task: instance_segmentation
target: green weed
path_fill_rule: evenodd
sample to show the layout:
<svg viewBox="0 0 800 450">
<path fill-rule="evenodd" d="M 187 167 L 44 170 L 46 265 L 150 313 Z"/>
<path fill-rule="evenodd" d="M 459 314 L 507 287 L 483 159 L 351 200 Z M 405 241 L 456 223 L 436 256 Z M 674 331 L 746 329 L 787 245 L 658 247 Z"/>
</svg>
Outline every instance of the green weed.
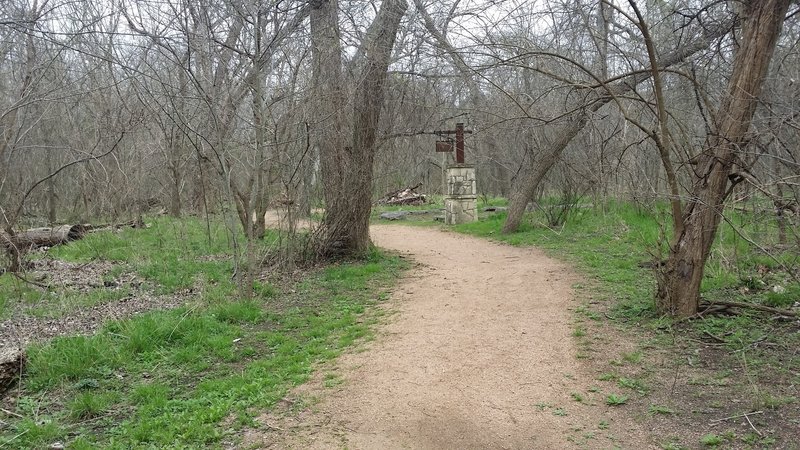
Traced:
<svg viewBox="0 0 800 450">
<path fill-rule="evenodd" d="M 84 420 L 96 417 L 103 413 L 119 398 L 119 394 L 114 393 L 80 392 L 67 402 L 68 416 L 74 420 Z"/>
<path fill-rule="evenodd" d="M 723 438 L 715 434 L 706 434 L 700 439 L 700 443 L 705 446 L 715 447 L 723 443 Z"/>
<path fill-rule="evenodd" d="M 670 415 L 675 414 L 675 411 L 672 409 L 663 405 L 651 404 L 647 411 L 652 415 Z"/>
<path fill-rule="evenodd" d="M 645 395 L 649 389 L 645 383 L 639 379 L 622 377 L 618 379 L 618 384 L 620 387 L 630 389 L 642 395 Z"/>
<path fill-rule="evenodd" d="M 626 404 L 629 398 L 629 397 L 625 395 L 611 393 L 606 398 L 606 404 L 610 406 L 618 406 Z"/>
</svg>

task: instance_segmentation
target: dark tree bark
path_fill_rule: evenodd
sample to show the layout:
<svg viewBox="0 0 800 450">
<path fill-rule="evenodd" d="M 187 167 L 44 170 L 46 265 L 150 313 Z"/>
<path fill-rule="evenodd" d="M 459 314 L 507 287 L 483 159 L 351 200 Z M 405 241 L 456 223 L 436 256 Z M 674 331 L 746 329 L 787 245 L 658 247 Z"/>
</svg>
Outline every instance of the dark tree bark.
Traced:
<svg viewBox="0 0 800 450">
<path fill-rule="evenodd" d="M 601 85 L 586 94 L 583 103 L 574 105 L 573 112 L 565 117 L 560 123 L 560 129 L 554 135 L 560 136 L 543 149 L 537 149 L 538 157 L 534 158 L 530 152 L 526 155 L 510 195 L 508 215 L 502 231 L 508 233 L 517 232 L 528 203 L 533 197 L 543 178 L 558 161 L 565 148 L 585 127 L 591 114 L 610 102 L 616 97 L 631 91 L 639 84 L 650 78 L 653 71 L 649 68 L 610 83 L 602 80 Z M 665 68 L 680 63 L 692 55 L 706 48 L 716 39 L 728 33 L 734 22 L 727 22 L 706 31 L 705 35 L 692 43 L 661 56 L 658 61 L 658 67 Z"/>
<path fill-rule="evenodd" d="M 369 217 L 371 210 L 373 168 L 378 123 L 384 99 L 384 90 L 390 59 L 400 22 L 407 8 L 406 0 L 385 0 L 367 32 L 360 51 L 363 55 L 362 66 L 352 100 L 352 119 L 345 117 L 347 110 L 343 84 L 341 46 L 339 41 L 338 0 L 322 0 L 317 2 L 311 13 L 313 76 L 317 99 L 318 132 L 317 136 L 321 166 L 325 211 L 320 238 L 317 243 L 317 252 L 324 256 L 361 255 L 369 249 Z"/>
<path fill-rule="evenodd" d="M 683 228 L 674 235 L 668 260 L 660 277 L 657 296 L 657 305 L 660 311 L 678 317 L 687 317 L 697 313 L 700 296 L 700 287 L 705 267 L 722 215 L 725 199 L 730 193 L 731 181 L 730 176 L 738 159 L 739 151 L 746 143 L 748 130 L 757 105 L 759 95 L 791 0 L 754 0 L 747 3 L 747 14 L 740 48 L 734 60 L 733 72 L 716 118 L 715 133 L 708 136 L 704 150 L 697 159 L 692 190 L 682 216 Z"/>
</svg>

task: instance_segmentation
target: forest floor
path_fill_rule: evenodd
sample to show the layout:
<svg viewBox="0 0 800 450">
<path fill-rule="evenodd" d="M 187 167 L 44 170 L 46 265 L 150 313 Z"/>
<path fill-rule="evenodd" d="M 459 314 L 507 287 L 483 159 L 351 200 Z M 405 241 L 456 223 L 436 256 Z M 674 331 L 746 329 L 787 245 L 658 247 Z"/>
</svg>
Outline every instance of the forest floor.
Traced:
<svg viewBox="0 0 800 450">
<path fill-rule="evenodd" d="M 191 448 L 523 448 L 800 449 L 800 321 L 790 313 L 800 311 L 800 254 L 791 247 L 767 256 L 738 236 L 743 232 L 769 242 L 775 235 L 757 215 L 735 216 L 739 231 L 722 226 L 704 284 L 704 300 L 734 300 L 785 309 L 788 316 L 748 309 L 701 314 L 692 320 L 676 321 L 658 314 L 653 305 L 654 272 L 649 264 L 659 254 L 660 216 L 627 203 L 575 209 L 561 227 L 548 226 L 547 208 L 530 214 L 519 233 L 502 235 L 503 211 L 486 209 L 479 222 L 444 228 L 436 220 L 437 208 L 423 204 L 400 225 L 373 225 L 373 239 L 389 252 L 374 250 L 363 260 L 299 266 L 288 272 L 274 272 L 267 263 L 246 299 L 237 286 L 229 231 L 221 220 L 153 218 L 146 228 L 102 233 L 31 256 L 25 282 L 8 274 L 0 275 L 0 345 L 27 346 L 28 365 L 20 383 L 0 396 L 0 448 L 40 449 L 63 443 L 70 449 Z M 291 254 L 277 213 L 259 249 L 265 256 Z"/>
<path fill-rule="evenodd" d="M 375 338 L 356 352 L 349 352 L 324 366 L 311 381 L 295 390 L 280 407 L 256 419 L 262 426 L 246 433 L 241 448 L 431 448 L 654 448 L 642 426 L 622 412 L 609 398 L 623 398 L 621 393 L 609 392 L 596 386 L 597 368 L 575 357 L 579 352 L 574 336 L 576 300 L 571 286 L 581 280 L 568 266 L 533 248 L 520 248 L 432 228 L 380 225 L 370 228 L 376 245 L 406 255 L 417 264 L 383 307 L 392 313 Z"/>
</svg>

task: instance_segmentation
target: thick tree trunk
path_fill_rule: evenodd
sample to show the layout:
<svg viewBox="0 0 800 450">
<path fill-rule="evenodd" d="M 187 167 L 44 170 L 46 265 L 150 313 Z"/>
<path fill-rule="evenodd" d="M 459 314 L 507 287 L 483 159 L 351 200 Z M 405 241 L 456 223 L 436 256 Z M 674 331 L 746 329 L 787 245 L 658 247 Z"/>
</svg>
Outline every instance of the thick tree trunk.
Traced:
<svg viewBox="0 0 800 450">
<path fill-rule="evenodd" d="M 329 253 L 334 246 L 347 247 L 352 239 L 346 236 L 348 229 L 346 212 L 338 197 L 343 194 L 340 190 L 347 176 L 347 171 L 345 148 L 345 128 L 344 109 L 347 104 L 343 90 L 342 60 L 338 21 L 338 0 L 323 0 L 316 4 L 310 15 L 312 48 L 313 80 L 316 99 L 316 118 L 315 135 L 320 157 L 320 165 L 325 205 L 325 214 L 321 239 L 319 245 L 318 253 Z"/>
<path fill-rule="evenodd" d="M 716 133 L 708 137 L 705 150 L 698 159 L 695 169 L 696 177 L 682 219 L 684 226 L 674 237 L 669 257 L 664 269 L 659 278 L 657 305 L 660 311 L 678 317 L 686 317 L 697 313 L 700 296 L 700 289 L 705 267 L 723 211 L 725 199 L 729 193 L 729 178 L 737 161 L 739 149 L 746 143 L 748 130 L 757 104 L 757 100 L 773 54 L 783 21 L 791 0 L 753 0 L 748 5 L 748 13 L 740 48 L 734 60 L 733 72 L 717 115 Z"/>
<path fill-rule="evenodd" d="M 371 210 L 373 161 L 376 148 L 377 129 L 384 98 L 384 87 L 391 55 L 400 21 L 407 7 L 406 0 L 387 0 L 382 3 L 381 8 L 366 34 L 363 46 L 364 61 L 353 98 L 352 121 L 348 128 L 342 111 L 344 104 L 341 48 L 339 40 L 337 0 L 319 1 L 311 14 L 314 81 L 318 97 L 318 116 L 325 125 L 318 138 L 326 210 L 322 225 L 321 239 L 317 242 L 317 250 L 323 256 L 346 255 L 363 255 L 369 248 L 369 217 Z M 352 134 L 346 133 L 346 129 L 352 129 Z"/>
<path fill-rule="evenodd" d="M 590 112 L 596 111 L 619 95 L 629 92 L 651 76 L 651 70 L 636 73 L 613 83 L 606 84 L 597 88 L 585 98 L 584 108 L 575 107 L 576 112 L 562 125 L 562 129 L 555 133 L 559 138 L 544 149 L 539 149 L 541 156 L 537 158 L 526 157 L 511 191 L 508 216 L 503 228 L 504 233 L 515 232 L 519 227 L 527 205 L 544 177 L 553 165 L 557 162 L 567 145 L 575 138 L 588 122 Z M 672 66 L 685 60 L 690 56 L 708 47 L 713 40 L 726 34 L 734 22 L 727 22 L 715 28 L 707 30 L 706 34 L 695 42 L 665 54 L 658 61 L 658 67 L 663 68 Z"/>
</svg>

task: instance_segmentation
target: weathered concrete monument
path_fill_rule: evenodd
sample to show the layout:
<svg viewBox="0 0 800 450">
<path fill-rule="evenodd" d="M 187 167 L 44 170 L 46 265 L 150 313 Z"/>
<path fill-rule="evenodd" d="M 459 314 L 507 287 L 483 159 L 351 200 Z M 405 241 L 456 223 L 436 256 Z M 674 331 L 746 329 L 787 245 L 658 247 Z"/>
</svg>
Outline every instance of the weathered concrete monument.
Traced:
<svg viewBox="0 0 800 450">
<path fill-rule="evenodd" d="M 464 134 L 472 131 L 464 130 L 464 123 L 456 123 L 456 130 L 438 131 L 434 132 L 441 136 L 455 135 L 455 139 L 450 138 L 436 143 L 436 152 L 452 152 L 455 146 L 455 164 L 448 165 L 445 170 L 445 224 L 452 225 L 477 221 L 477 193 L 476 170 L 474 165 L 465 164 Z"/>
</svg>

